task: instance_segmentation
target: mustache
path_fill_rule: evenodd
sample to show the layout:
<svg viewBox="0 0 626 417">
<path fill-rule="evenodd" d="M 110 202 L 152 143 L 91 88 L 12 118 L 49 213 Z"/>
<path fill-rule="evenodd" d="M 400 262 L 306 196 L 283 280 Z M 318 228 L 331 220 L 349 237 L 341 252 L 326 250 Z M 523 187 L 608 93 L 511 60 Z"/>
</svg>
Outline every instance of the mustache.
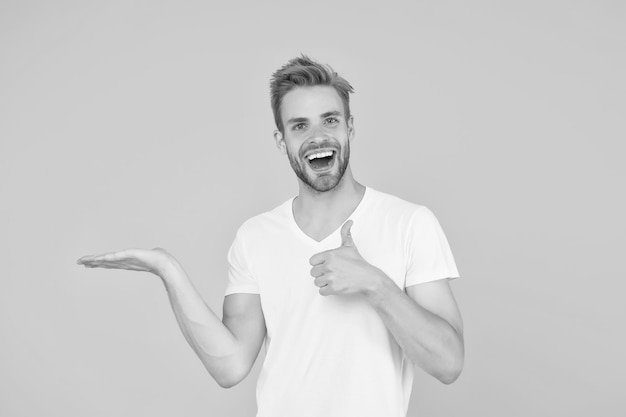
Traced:
<svg viewBox="0 0 626 417">
<path fill-rule="evenodd" d="M 311 146 L 304 146 L 301 148 L 299 153 L 300 157 L 304 157 L 305 154 L 309 152 L 314 151 L 325 149 L 332 149 L 339 153 L 340 148 L 339 144 L 335 141 L 328 140 L 324 140 L 324 141 L 310 145 Z"/>
</svg>

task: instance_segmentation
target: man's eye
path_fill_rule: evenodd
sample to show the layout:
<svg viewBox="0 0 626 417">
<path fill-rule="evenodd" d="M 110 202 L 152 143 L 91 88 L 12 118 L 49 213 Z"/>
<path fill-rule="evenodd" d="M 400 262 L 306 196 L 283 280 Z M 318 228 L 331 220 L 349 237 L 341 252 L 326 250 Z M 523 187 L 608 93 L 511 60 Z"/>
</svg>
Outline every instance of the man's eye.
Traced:
<svg viewBox="0 0 626 417">
<path fill-rule="evenodd" d="M 338 123 L 339 123 L 338 119 L 337 119 L 333 117 L 330 117 L 325 120 L 326 122 L 326 124 L 334 125 Z"/>
<path fill-rule="evenodd" d="M 304 129 L 307 126 L 303 123 L 298 123 L 292 127 L 292 130 L 296 130 L 295 131 Z"/>
</svg>

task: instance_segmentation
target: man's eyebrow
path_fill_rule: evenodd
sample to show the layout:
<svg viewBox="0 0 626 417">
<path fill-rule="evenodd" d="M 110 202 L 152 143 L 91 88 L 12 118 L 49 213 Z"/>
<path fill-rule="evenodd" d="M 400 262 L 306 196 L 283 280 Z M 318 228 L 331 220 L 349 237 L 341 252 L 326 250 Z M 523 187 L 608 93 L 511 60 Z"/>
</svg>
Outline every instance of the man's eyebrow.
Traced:
<svg viewBox="0 0 626 417">
<path fill-rule="evenodd" d="M 295 117 L 290 119 L 285 123 L 289 124 L 298 123 L 304 123 L 309 121 L 309 119 L 304 117 Z M 336 110 L 334 111 L 329 111 L 321 114 L 319 118 L 326 118 L 332 116 L 339 116 L 339 117 L 343 116 L 341 112 Z"/>
<path fill-rule="evenodd" d="M 303 117 L 295 117 L 297 118 L 292 118 L 287 121 L 287 124 L 298 123 L 303 123 L 308 121 L 308 119 Z"/>
<path fill-rule="evenodd" d="M 342 113 L 339 111 L 328 111 L 330 112 L 326 112 L 321 115 L 321 118 L 326 118 L 330 116 L 342 116 Z"/>
</svg>

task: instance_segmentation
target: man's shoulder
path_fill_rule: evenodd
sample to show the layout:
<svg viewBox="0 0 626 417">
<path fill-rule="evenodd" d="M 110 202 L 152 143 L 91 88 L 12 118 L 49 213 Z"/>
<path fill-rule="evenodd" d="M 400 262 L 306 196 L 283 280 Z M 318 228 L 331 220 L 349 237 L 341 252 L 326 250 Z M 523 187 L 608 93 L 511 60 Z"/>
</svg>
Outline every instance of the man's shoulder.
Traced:
<svg viewBox="0 0 626 417">
<path fill-rule="evenodd" d="M 406 216 L 410 217 L 421 212 L 429 212 L 429 209 L 424 205 L 412 202 L 392 194 L 373 189 L 368 186 L 368 193 L 371 198 L 372 206 L 381 211 L 393 216 Z"/>
<path fill-rule="evenodd" d="M 241 224 L 237 232 L 239 234 L 249 235 L 252 234 L 262 234 L 275 229 L 284 225 L 288 222 L 291 211 L 291 203 L 294 198 L 290 198 L 272 209 L 249 218 Z"/>
</svg>

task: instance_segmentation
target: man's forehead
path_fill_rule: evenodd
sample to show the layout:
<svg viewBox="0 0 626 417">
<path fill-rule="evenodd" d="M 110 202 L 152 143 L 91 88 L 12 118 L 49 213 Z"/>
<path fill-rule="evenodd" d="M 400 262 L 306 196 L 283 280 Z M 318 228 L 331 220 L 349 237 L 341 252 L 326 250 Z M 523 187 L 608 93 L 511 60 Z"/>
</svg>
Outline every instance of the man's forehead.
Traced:
<svg viewBox="0 0 626 417">
<path fill-rule="evenodd" d="M 287 93 L 283 98 L 281 105 L 281 115 L 285 121 L 293 117 L 309 117 L 318 116 L 324 113 L 331 112 L 339 112 L 344 115 L 343 103 L 340 96 L 334 88 L 330 86 L 309 86 L 305 87 L 297 87 Z"/>
</svg>

